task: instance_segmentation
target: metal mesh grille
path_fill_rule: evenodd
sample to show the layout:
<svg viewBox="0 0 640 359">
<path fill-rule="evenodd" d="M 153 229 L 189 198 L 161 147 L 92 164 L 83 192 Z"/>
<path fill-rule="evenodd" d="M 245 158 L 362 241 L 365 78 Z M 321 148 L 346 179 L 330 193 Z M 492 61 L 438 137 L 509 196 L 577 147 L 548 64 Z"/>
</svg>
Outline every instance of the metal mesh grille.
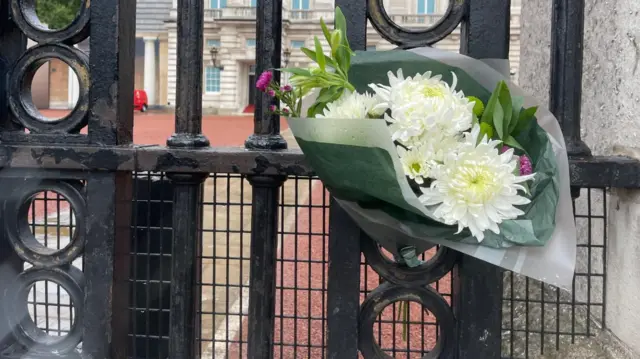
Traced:
<svg viewBox="0 0 640 359">
<path fill-rule="evenodd" d="M 570 294 L 517 275 L 505 273 L 503 315 L 503 356 L 510 358 L 536 358 L 539 354 L 551 352 L 579 337 L 595 334 L 604 321 L 606 228 L 606 191 L 602 189 L 584 189 L 575 204 L 576 222 L 578 229 L 578 262 L 573 290 Z M 300 177 L 288 179 L 281 192 L 276 300 L 275 358 L 324 358 L 326 337 L 329 196 L 318 179 Z M 203 358 L 246 358 L 251 203 L 251 188 L 244 176 L 229 174 L 218 174 L 210 177 L 204 184 L 201 260 L 202 274 L 201 285 L 200 332 L 201 354 Z M 133 358 L 166 358 L 168 343 L 170 277 L 172 192 L 170 184 L 163 174 L 138 174 L 134 183 L 133 231 L 131 253 L 131 317 L 129 354 Z M 407 313 L 397 304 L 386 309 L 379 319 L 375 333 L 384 350 L 396 358 L 418 358 L 433 347 L 437 334 L 435 318 L 413 302 Z M 30 222 L 32 229 L 44 245 L 53 248 L 63 248 L 73 230 L 74 217 L 63 198 L 53 192 L 35 197 Z M 29 307 L 38 327 L 51 335 L 65 335 L 73 319 L 72 306 L 62 290 L 52 284 L 38 283 L 32 291 Z M 380 279 L 363 260 L 361 275 L 361 299 L 380 284 Z M 451 277 L 447 276 L 434 286 L 450 303 L 452 290 Z M 402 322 L 408 322 L 409 334 L 405 336 Z M 75 265 L 82 269 L 82 258 Z"/>
<path fill-rule="evenodd" d="M 59 250 L 69 245 L 75 229 L 75 217 L 74 213 L 65 197 L 56 192 L 48 191 L 39 192 L 32 197 L 31 204 L 29 208 L 28 222 L 32 232 L 41 245 L 52 250 Z M 68 334 L 74 321 L 75 309 L 68 292 L 55 282 L 46 280 L 35 282 L 30 289 L 28 299 L 28 311 L 36 326 L 41 331 L 39 335 L 47 335 L 51 337 L 61 337 Z M 82 258 L 78 258 L 72 264 L 79 269 L 82 269 Z M 23 270 L 30 268 L 31 264 L 24 262 Z"/>
<path fill-rule="evenodd" d="M 578 235 L 577 261 L 575 277 L 571 293 L 566 292 L 519 275 L 506 273 L 504 279 L 503 328 L 503 354 L 511 358 L 534 358 L 544 353 L 552 352 L 567 344 L 574 342 L 576 338 L 596 334 L 598 327 L 605 322 L 606 231 L 607 202 L 606 189 L 583 189 L 580 197 L 575 201 L 574 210 Z"/>
</svg>

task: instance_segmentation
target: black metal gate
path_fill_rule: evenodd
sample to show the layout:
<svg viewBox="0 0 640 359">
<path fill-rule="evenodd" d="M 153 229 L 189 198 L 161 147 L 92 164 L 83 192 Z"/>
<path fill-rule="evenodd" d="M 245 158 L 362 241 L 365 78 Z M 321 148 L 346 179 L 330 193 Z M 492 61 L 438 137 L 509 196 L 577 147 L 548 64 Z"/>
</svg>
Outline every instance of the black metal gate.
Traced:
<svg viewBox="0 0 640 359">
<path fill-rule="evenodd" d="M 250 268 L 247 338 L 240 334 L 238 358 L 271 359 L 277 343 L 276 357 L 288 358 L 282 351 L 284 344 L 294 347 L 293 357 L 356 359 L 359 350 L 366 359 L 388 357 L 377 344 L 375 327 L 385 306 L 407 299 L 420 302 L 436 318 L 436 347 L 422 350 L 425 358 L 489 358 L 529 356 L 529 350 L 516 354 L 512 344 L 518 335 L 512 312 L 519 299 L 513 296 L 514 277 L 497 268 L 470 257 L 436 255 L 422 267 L 410 270 L 391 263 L 336 205 L 330 205 L 330 228 L 319 235 L 328 237 L 327 287 L 321 289 L 324 312 L 319 319 L 308 314 L 309 321 L 321 319 L 322 339 L 315 351 L 312 343 L 285 343 L 282 334 L 276 339 L 276 299 L 277 257 L 283 183 L 313 177 L 300 151 L 289 149 L 280 132 L 279 118 L 267 114 L 270 97 L 257 94 L 254 133 L 247 139 L 245 148 L 213 148 L 202 133 L 203 0 L 178 0 L 178 49 L 175 133 L 164 146 L 133 146 L 133 104 L 135 0 L 83 0 L 79 15 L 70 26 L 58 31 L 46 30 L 37 19 L 34 0 L 2 0 L 0 6 L 0 188 L 2 218 L 0 244 L 0 358 L 192 358 L 201 357 L 201 291 L 203 182 L 213 173 L 215 180 L 239 174 L 252 185 L 250 251 Z M 640 187 L 640 167 L 636 161 L 610 157 L 593 157 L 580 138 L 580 112 L 583 20 L 583 0 L 554 0 L 551 108 L 561 122 L 570 151 L 572 180 L 577 198 L 580 188 Z M 402 30 L 385 12 L 381 0 L 335 0 L 347 17 L 351 47 L 364 50 L 366 46 L 367 19 L 389 41 L 405 48 L 432 45 L 461 25 L 461 51 L 476 58 L 507 58 L 509 45 L 510 0 L 452 0 L 447 17 L 425 32 Z M 77 73 L 80 85 L 79 103 L 69 115 L 50 122 L 35 109 L 30 93 L 31 82 L 38 67 L 49 59 L 61 59 Z M 282 0 L 258 0 L 256 71 L 281 66 Z M 50 298 L 30 299 L 31 287 L 37 282 L 53 283 L 65 289 L 69 297 L 63 305 L 58 290 L 58 317 L 66 309 L 71 325 L 66 330 L 44 328 L 29 310 Z M 68 226 L 55 229 L 67 233 L 69 243 L 52 248 L 29 218 L 42 202 L 46 228 L 48 196 L 53 192 L 58 207 L 62 196 L 70 203 Z M 361 252 L 369 266 L 381 277 L 378 288 L 361 297 Z M 511 324 L 503 327 L 503 291 L 511 305 Z M 90 56 L 71 46 L 90 36 Z M 437 282 L 451 271 L 452 284 L 449 290 L 440 289 Z M 139 240 L 154 230 L 159 239 L 154 244 Z M 541 336 L 567 335 L 558 331 L 540 331 Z M 40 43 L 27 51 L 26 38 Z M 154 271 L 139 263 L 155 261 Z M 139 201 L 155 202 L 146 208 L 135 203 Z M 147 179 L 134 176 L 135 172 L 147 172 Z M 555 291 L 558 308 L 565 303 Z M 528 326 L 523 330 L 528 342 L 531 332 Z M 168 213 L 172 218 L 157 217 L 157 213 Z M 305 354 L 294 354 L 305 346 Z"/>
</svg>

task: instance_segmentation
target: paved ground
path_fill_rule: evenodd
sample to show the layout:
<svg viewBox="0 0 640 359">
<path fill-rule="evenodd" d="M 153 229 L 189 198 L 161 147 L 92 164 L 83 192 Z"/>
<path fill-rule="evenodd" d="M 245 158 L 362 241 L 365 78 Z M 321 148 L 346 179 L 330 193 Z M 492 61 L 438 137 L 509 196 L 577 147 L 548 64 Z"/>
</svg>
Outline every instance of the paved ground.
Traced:
<svg viewBox="0 0 640 359">
<path fill-rule="evenodd" d="M 202 349 L 205 358 L 246 358 L 246 347 L 232 343 L 247 338 L 246 314 L 248 305 L 249 255 L 251 206 L 251 186 L 239 177 L 218 176 L 205 182 L 202 297 Z M 281 213 L 281 231 L 288 233 L 279 240 L 279 258 L 283 260 L 279 266 L 278 287 L 299 289 L 279 289 L 276 298 L 277 315 L 285 318 L 276 322 L 276 342 L 285 344 L 277 346 L 275 357 L 283 359 L 319 358 L 325 338 L 323 317 L 326 312 L 326 298 L 322 291 L 326 286 L 326 244 L 322 233 L 328 233 L 328 211 L 307 205 L 320 206 L 329 200 L 319 181 L 290 180 L 284 184 L 284 209 Z M 244 141 L 252 132 L 252 116 L 208 116 L 203 119 L 203 133 L 210 139 L 213 146 L 242 146 Z M 433 348 L 436 335 L 434 325 L 411 324 L 407 342 L 402 340 L 402 326 L 388 323 L 378 327 L 376 331 L 384 347 L 406 348 L 408 342 L 411 349 Z M 173 131 L 173 114 L 144 113 L 135 115 L 134 140 L 136 144 L 164 144 Z M 47 212 L 48 239 L 58 237 L 63 241 L 68 241 L 69 229 L 60 233 L 55 229 L 55 212 L 68 213 L 64 219 L 68 224 L 70 216 L 65 206 L 59 208 L 53 204 L 46 209 L 42 204 L 36 206 L 37 220 L 43 224 Z M 411 322 L 433 322 L 434 318 L 414 304 L 410 312 Z M 380 279 L 370 270 L 362 276 L 363 289 L 374 289 Z M 390 307 L 383 314 L 381 319 L 388 322 L 400 312 Z M 36 286 L 36 295 L 41 298 L 55 286 Z M 291 148 L 297 145 L 282 121 L 283 132 Z M 38 308 L 37 322 L 43 326 L 46 312 Z M 446 277 L 441 284 L 441 291 L 447 293 L 451 285 Z M 68 327 L 68 314 L 61 313 L 62 327 Z M 421 354 L 408 355 L 396 354 L 396 358 L 419 358 Z M 59 116 L 64 114 L 58 111 L 46 111 L 46 116 Z M 59 324 L 49 324 L 51 329 Z M 44 228 L 38 234 L 44 235 Z"/>
</svg>

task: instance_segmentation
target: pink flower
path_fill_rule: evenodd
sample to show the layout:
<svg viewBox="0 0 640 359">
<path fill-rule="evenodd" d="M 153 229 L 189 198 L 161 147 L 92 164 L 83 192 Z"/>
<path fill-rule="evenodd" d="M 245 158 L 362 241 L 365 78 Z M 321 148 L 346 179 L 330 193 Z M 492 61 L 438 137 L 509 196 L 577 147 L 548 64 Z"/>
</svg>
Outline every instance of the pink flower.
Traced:
<svg viewBox="0 0 640 359">
<path fill-rule="evenodd" d="M 501 154 L 507 151 L 510 147 L 506 146 L 502 146 L 502 149 L 501 147 L 500 152 Z"/>
<path fill-rule="evenodd" d="M 269 109 L 270 112 L 275 112 L 276 110 L 276 106 L 274 105 L 270 105 L 268 109 Z"/>
<path fill-rule="evenodd" d="M 273 78 L 273 73 L 270 71 L 264 71 L 259 77 L 256 83 L 256 86 L 260 91 L 265 92 L 271 83 L 271 82 Z"/>
<path fill-rule="evenodd" d="M 284 114 L 289 113 L 289 109 L 285 108 L 283 109 L 283 113 L 286 113 Z"/>
<path fill-rule="evenodd" d="M 531 161 L 529 157 L 525 155 L 521 155 L 523 156 L 519 156 L 520 168 L 520 175 L 525 176 L 525 175 L 529 175 L 533 173 L 533 170 Z"/>
<path fill-rule="evenodd" d="M 271 89 L 267 92 L 270 97 L 275 97 L 276 93 L 275 94 L 275 90 Z"/>
<path fill-rule="evenodd" d="M 289 85 L 285 85 L 282 89 L 282 91 L 287 92 L 292 91 L 292 87 Z"/>
</svg>

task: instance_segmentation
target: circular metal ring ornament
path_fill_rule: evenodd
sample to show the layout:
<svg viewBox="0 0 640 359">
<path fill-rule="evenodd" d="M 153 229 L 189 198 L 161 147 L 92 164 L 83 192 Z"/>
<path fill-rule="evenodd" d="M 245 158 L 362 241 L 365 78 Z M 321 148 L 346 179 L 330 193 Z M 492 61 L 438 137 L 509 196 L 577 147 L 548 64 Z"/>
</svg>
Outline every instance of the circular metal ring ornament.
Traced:
<svg viewBox="0 0 640 359">
<path fill-rule="evenodd" d="M 384 0 L 368 0 L 368 16 L 372 25 L 380 35 L 388 41 L 403 48 L 413 48 L 432 45 L 440 41 L 453 32 L 462 21 L 466 12 L 466 0 L 450 0 L 448 9 L 445 15 L 435 24 L 429 28 L 424 30 L 409 30 L 401 27 L 394 23 L 386 11 L 383 4 Z"/>
<path fill-rule="evenodd" d="M 27 37 L 40 44 L 49 43 L 63 43 L 71 45 L 79 43 L 84 40 L 89 36 L 90 24 L 90 0 L 81 0 L 79 11 L 75 19 L 69 25 L 62 29 L 56 30 L 51 30 L 44 24 L 40 20 L 36 12 L 37 0 L 11 0 L 11 10 L 14 22 L 24 32 Z"/>
<path fill-rule="evenodd" d="M 74 259 L 81 255 L 84 247 L 84 236 L 86 229 L 86 201 L 80 186 L 64 181 L 45 180 L 35 185 L 16 189 L 18 194 L 7 201 L 5 216 L 5 225 L 9 241 L 19 257 L 29 263 L 37 267 L 50 268 L 62 265 L 71 264 Z M 68 201 L 71 209 L 75 215 L 74 231 L 67 246 L 59 250 L 46 247 L 39 242 L 31 231 L 28 219 L 30 207 L 38 193 L 47 191 L 56 192 Z"/>
<path fill-rule="evenodd" d="M 41 268 L 33 267 L 20 274 L 14 283 L 5 289 L 5 300 L 4 304 L 5 314 L 12 329 L 15 339 L 33 353 L 67 353 L 73 351 L 82 340 L 82 332 L 84 313 L 84 276 L 80 270 L 72 266 L 62 268 Z M 28 309 L 29 294 L 35 283 L 43 281 L 49 281 L 59 285 L 69 294 L 71 305 L 75 310 L 74 317 L 67 335 L 58 337 L 50 336 L 36 325 L 30 315 Z"/>
<path fill-rule="evenodd" d="M 396 285 L 409 287 L 418 286 L 424 286 L 436 282 L 452 270 L 458 257 L 458 253 L 455 251 L 443 246 L 439 247 L 435 255 L 423 264 L 417 267 L 409 267 L 389 259 L 381 252 L 380 247 L 375 241 L 371 240 L 362 241 L 361 249 L 367 262 L 374 270 L 379 275 L 386 280 Z"/>
<path fill-rule="evenodd" d="M 29 49 L 17 62 L 12 70 L 9 85 L 9 105 L 20 124 L 28 129 L 33 133 L 76 133 L 86 126 L 88 117 L 90 81 L 88 56 L 80 50 L 66 45 L 41 45 Z M 51 59 L 58 59 L 64 62 L 76 73 L 79 84 L 79 94 L 76 106 L 68 115 L 59 119 L 51 120 L 41 114 L 37 109 L 33 101 L 31 90 L 33 79 L 39 67 Z"/>
<path fill-rule="evenodd" d="M 378 318 L 386 307 L 400 301 L 413 301 L 419 303 L 433 314 L 438 321 L 439 333 L 435 347 L 421 359 L 448 359 L 454 357 L 455 345 L 455 319 L 451 309 L 442 296 L 429 287 L 406 288 L 393 285 L 387 282 L 382 284 L 366 297 L 361 307 L 359 329 L 358 348 L 365 359 L 394 359 L 384 352 L 376 341 L 374 333 L 374 327 Z"/>
</svg>

